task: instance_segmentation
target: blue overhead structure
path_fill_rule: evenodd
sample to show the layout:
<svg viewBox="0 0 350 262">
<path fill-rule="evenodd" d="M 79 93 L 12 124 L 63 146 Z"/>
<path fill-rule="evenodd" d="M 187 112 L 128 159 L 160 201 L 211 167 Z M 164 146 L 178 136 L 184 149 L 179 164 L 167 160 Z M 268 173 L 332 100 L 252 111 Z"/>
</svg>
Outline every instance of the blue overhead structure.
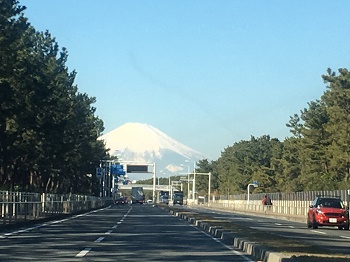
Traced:
<svg viewBox="0 0 350 262">
<path fill-rule="evenodd" d="M 123 169 L 123 165 L 117 164 L 112 164 L 111 167 L 111 174 L 114 175 L 120 176 L 125 175 L 125 171 Z"/>
</svg>

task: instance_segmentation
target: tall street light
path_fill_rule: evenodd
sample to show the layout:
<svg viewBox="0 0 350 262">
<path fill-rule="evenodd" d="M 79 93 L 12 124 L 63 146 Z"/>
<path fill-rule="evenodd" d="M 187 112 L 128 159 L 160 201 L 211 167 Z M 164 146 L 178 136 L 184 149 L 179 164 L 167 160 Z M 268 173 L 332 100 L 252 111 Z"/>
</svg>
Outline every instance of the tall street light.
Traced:
<svg viewBox="0 0 350 262">
<path fill-rule="evenodd" d="M 160 170 L 160 172 L 163 176 L 164 174 L 165 179 L 167 175 L 168 176 L 169 184 L 168 189 L 170 192 L 170 175 L 165 172 L 164 170 Z"/>
<path fill-rule="evenodd" d="M 196 171 L 196 163 L 197 162 L 193 161 L 193 166 L 194 170 L 193 173 L 194 177 L 193 175 L 192 190 L 192 197 L 194 203 L 195 200 L 195 187 Z M 189 160 L 185 160 L 185 162 L 190 162 Z"/>
<path fill-rule="evenodd" d="M 187 191 L 188 189 L 187 195 L 187 199 L 191 198 L 189 197 L 190 195 L 190 184 L 189 186 L 190 180 L 190 167 L 189 165 L 179 164 L 182 166 L 187 166 L 187 187 L 188 185 Z"/>
<path fill-rule="evenodd" d="M 196 173 L 199 175 L 208 175 L 208 206 L 210 206 L 211 189 L 211 172 L 207 173 Z"/>
</svg>

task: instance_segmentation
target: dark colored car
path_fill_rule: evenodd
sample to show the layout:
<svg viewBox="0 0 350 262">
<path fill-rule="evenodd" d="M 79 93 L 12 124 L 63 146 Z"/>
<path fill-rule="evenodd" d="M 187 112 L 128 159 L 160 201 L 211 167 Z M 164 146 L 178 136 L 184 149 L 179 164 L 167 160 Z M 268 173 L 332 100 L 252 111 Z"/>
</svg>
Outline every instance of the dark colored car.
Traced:
<svg viewBox="0 0 350 262">
<path fill-rule="evenodd" d="M 181 191 L 176 191 L 178 192 L 174 192 L 173 197 L 173 205 L 180 204 L 178 205 L 183 205 L 183 192 Z"/>
<path fill-rule="evenodd" d="M 316 229 L 320 226 L 330 226 L 337 227 L 341 230 L 342 229 L 349 230 L 349 208 L 345 206 L 341 199 L 338 197 L 319 196 L 314 199 L 313 203 L 309 207 L 307 221 L 307 227 L 310 228 Z"/>
<path fill-rule="evenodd" d="M 164 195 L 160 197 L 160 202 L 165 204 L 169 204 L 169 199 L 168 195 Z"/>
<path fill-rule="evenodd" d="M 115 203 L 118 204 L 124 204 L 122 205 L 126 204 L 126 199 L 123 197 L 119 197 L 121 198 L 116 199 Z"/>
</svg>

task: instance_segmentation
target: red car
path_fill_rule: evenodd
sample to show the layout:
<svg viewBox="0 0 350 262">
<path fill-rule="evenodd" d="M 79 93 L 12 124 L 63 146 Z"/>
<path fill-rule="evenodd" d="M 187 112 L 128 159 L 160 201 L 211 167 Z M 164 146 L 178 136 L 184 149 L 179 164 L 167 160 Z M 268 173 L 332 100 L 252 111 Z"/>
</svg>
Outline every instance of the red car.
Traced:
<svg viewBox="0 0 350 262">
<path fill-rule="evenodd" d="M 339 230 L 344 229 L 349 231 L 349 208 L 345 206 L 341 199 L 338 197 L 327 197 L 317 196 L 310 207 L 309 206 L 307 221 L 307 227 L 310 228 L 316 229 L 320 226 L 332 226 L 338 227 Z"/>
</svg>

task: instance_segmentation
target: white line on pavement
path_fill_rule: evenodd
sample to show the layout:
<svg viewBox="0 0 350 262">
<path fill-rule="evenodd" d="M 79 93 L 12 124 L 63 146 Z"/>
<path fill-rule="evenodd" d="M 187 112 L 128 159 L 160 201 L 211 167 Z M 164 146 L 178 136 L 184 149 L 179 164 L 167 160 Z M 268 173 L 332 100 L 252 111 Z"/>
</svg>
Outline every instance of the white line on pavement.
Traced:
<svg viewBox="0 0 350 262">
<path fill-rule="evenodd" d="M 319 231 L 315 230 L 310 230 L 313 232 L 326 235 L 326 233 L 324 232 Z"/>
<path fill-rule="evenodd" d="M 75 256 L 77 257 L 83 257 L 92 249 L 90 248 L 86 248 L 80 252 Z"/>
<path fill-rule="evenodd" d="M 228 249 L 232 251 L 235 255 L 239 255 L 242 259 L 249 262 L 253 262 L 254 261 L 250 259 L 242 253 L 233 249 L 234 248 L 227 245 L 221 241 L 214 237 L 208 233 L 207 233 L 196 226 L 195 225 L 191 225 L 192 227 L 196 229 L 200 232 L 209 237 L 215 241 L 219 243 Z"/>
<path fill-rule="evenodd" d="M 102 241 L 103 239 L 104 241 L 104 237 L 100 237 L 93 242 L 98 243 Z"/>
</svg>

